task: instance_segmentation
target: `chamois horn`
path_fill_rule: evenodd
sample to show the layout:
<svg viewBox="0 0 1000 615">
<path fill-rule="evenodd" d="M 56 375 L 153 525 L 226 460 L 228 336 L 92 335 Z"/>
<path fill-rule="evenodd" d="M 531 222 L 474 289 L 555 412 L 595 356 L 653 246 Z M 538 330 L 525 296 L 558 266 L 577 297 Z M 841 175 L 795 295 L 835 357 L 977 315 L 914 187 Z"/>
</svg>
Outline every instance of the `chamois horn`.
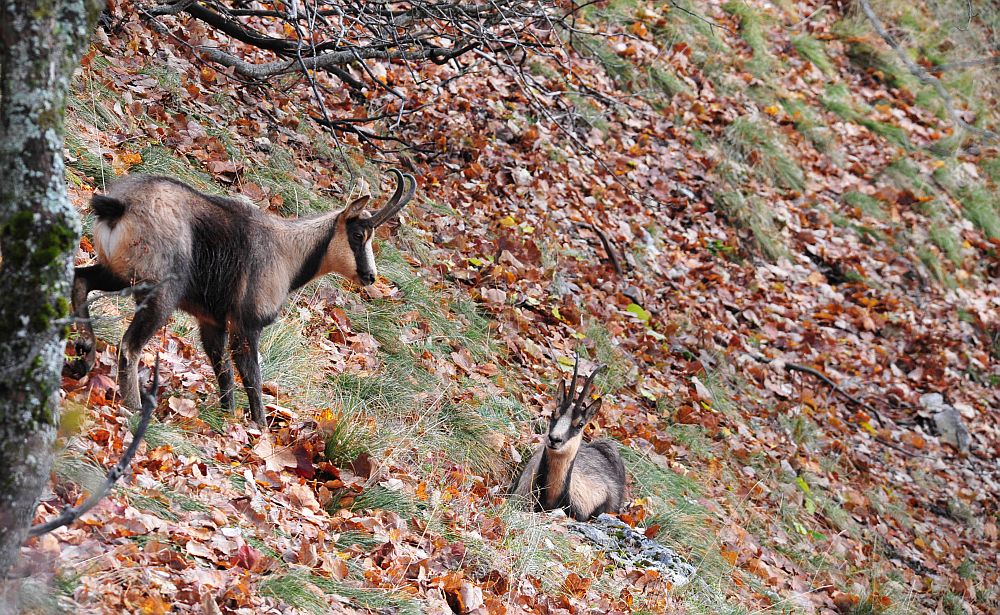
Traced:
<svg viewBox="0 0 1000 615">
<path fill-rule="evenodd" d="M 379 226 L 397 214 L 414 196 L 416 189 L 416 180 L 412 175 L 403 173 L 394 168 L 389 170 L 397 177 L 397 185 L 393 195 L 383 208 L 377 211 L 371 218 L 371 224 L 374 226 Z M 406 191 L 405 197 L 403 194 L 407 178 L 409 181 L 409 187 Z"/>
</svg>

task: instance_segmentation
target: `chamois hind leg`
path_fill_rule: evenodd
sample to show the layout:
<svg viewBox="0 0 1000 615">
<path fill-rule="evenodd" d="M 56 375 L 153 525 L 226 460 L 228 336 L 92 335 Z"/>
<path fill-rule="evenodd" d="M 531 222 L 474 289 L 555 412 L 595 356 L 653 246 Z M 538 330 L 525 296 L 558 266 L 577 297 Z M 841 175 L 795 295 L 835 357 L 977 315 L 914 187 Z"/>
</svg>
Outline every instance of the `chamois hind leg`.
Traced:
<svg viewBox="0 0 1000 615">
<path fill-rule="evenodd" d="M 143 348 L 158 330 L 166 324 L 178 303 L 176 295 L 170 287 L 162 286 L 146 294 L 136 295 L 137 310 L 132 321 L 124 334 L 119 352 L 119 363 L 118 368 L 120 392 L 126 406 L 134 410 L 140 410 L 140 393 L 138 383 L 138 362 Z"/>
<path fill-rule="evenodd" d="M 76 359 L 67 365 L 67 372 L 77 378 L 81 378 L 88 373 L 93 366 L 96 358 L 95 346 L 96 342 L 89 309 L 88 296 L 91 291 L 120 291 L 129 285 L 115 276 L 104 265 L 95 265 L 75 268 L 71 297 L 74 316 L 79 319 L 77 326 L 79 336 L 75 343 Z"/>
<path fill-rule="evenodd" d="M 243 381 L 243 385 L 247 394 L 252 418 L 259 426 L 266 427 L 262 401 L 262 382 L 258 354 L 260 329 L 234 331 L 231 347 L 237 368 Z"/>
<path fill-rule="evenodd" d="M 232 362 L 228 353 L 228 334 L 226 329 L 203 321 L 200 325 L 201 338 L 206 353 L 209 357 L 219 385 L 220 405 L 231 414 L 234 410 L 234 379 Z"/>
</svg>

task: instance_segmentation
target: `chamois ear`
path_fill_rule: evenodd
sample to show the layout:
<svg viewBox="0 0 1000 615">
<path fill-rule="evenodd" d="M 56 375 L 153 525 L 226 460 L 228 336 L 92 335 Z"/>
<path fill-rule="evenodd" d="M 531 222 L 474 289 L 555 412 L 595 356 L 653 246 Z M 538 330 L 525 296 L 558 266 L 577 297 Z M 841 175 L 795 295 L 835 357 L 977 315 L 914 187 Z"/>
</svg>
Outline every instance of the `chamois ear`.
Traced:
<svg viewBox="0 0 1000 615">
<path fill-rule="evenodd" d="M 567 391 L 565 381 L 560 380 L 559 386 L 557 391 L 556 400 L 556 415 L 562 414 L 565 404 L 567 397 Z"/>
<path fill-rule="evenodd" d="M 358 217 L 365 208 L 370 199 L 370 195 L 366 195 L 358 198 L 349 204 L 342 213 L 343 216 L 348 219 Z"/>
<path fill-rule="evenodd" d="M 598 397 L 586 406 L 583 412 L 584 423 L 588 422 L 595 416 L 602 406 L 603 401 L 603 397 Z"/>
</svg>

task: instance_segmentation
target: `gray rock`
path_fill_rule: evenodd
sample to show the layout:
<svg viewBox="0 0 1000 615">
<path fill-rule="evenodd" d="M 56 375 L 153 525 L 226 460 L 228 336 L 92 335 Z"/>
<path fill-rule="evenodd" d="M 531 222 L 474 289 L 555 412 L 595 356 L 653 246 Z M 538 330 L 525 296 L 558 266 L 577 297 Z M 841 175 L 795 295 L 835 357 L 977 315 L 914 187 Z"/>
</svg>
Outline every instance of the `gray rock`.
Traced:
<svg viewBox="0 0 1000 615">
<path fill-rule="evenodd" d="M 600 547 L 616 565 L 625 568 L 655 569 L 665 576 L 672 584 L 679 587 L 689 582 L 695 576 L 696 568 L 685 561 L 671 549 L 647 537 L 642 533 L 632 528 L 617 518 L 607 514 L 602 514 L 587 523 L 574 522 L 570 526 L 570 530 L 582 536 Z"/>
<path fill-rule="evenodd" d="M 919 401 L 922 406 L 931 413 L 941 440 L 951 445 L 962 453 L 968 452 L 971 441 L 971 437 L 964 423 L 961 413 L 954 407 L 946 403 L 942 395 L 938 393 L 931 393 L 922 395 Z"/>
</svg>

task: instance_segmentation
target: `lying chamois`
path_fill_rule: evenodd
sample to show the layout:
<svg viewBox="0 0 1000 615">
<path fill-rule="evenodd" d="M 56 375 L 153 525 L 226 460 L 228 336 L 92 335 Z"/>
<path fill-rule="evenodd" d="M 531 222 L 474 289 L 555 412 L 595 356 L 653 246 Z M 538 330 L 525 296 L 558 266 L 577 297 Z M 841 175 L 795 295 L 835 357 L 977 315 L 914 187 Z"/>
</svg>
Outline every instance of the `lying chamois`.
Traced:
<svg viewBox="0 0 1000 615">
<path fill-rule="evenodd" d="M 204 194 L 172 178 L 132 175 L 113 184 L 104 195 L 94 195 L 90 205 L 97 218 L 93 232 L 98 264 L 76 268 L 72 294 L 74 313 L 84 320 L 76 351 L 83 359 L 70 369 L 80 376 L 90 371 L 95 359 L 94 336 L 89 320 L 88 292 L 96 290 L 114 292 L 133 285 L 143 289 L 135 293 L 137 312 L 123 337 L 119 357 L 120 392 L 128 408 L 140 408 L 137 363 L 143 347 L 178 308 L 194 316 L 199 322 L 201 338 L 219 383 L 221 403 L 229 412 L 234 410 L 234 379 L 227 349 L 233 356 L 247 393 L 252 417 L 258 424 L 264 424 L 258 344 L 262 329 L 276 319 L 288 293 L 323 275 L 333 272 L 365 286 L 374 283 L 377 271 L 371 246 L 375 228 L 395 216 L 412 198 L 417 186 L 414 177 L 393 169 L 397 182 L 395 192 L 383 208 L 373 214 L 364 210 L 370 197 L 360 197 L 341 211 L 289 220 L 268 214 L 243 201 Z M 404 195 L 404 177 L 411 182 Z"/>
<path fill-rule="evenodd" d="M 537 512 L 563 509 L 567 515 L 579 521 L 585 521 L 604 512 L 619 512 L 623 501 L 626 476 L 624 465 L 615 444 L 608 440 L 582 443 L 583 430 L 600 408 L 603 399 L 590 400 L 588 396 L 594 377 L 606 367 L 601 365 L 588 377 L 578 398 L 574 400 L 578 362 L 575 366 L 569 394 L 564 382 L 560 382 L 556 409 L 552 415 L 546 443 L 539 447 L 522 470 L 510 489 L 512 494 L 528 500 Z"/>
</svg>

